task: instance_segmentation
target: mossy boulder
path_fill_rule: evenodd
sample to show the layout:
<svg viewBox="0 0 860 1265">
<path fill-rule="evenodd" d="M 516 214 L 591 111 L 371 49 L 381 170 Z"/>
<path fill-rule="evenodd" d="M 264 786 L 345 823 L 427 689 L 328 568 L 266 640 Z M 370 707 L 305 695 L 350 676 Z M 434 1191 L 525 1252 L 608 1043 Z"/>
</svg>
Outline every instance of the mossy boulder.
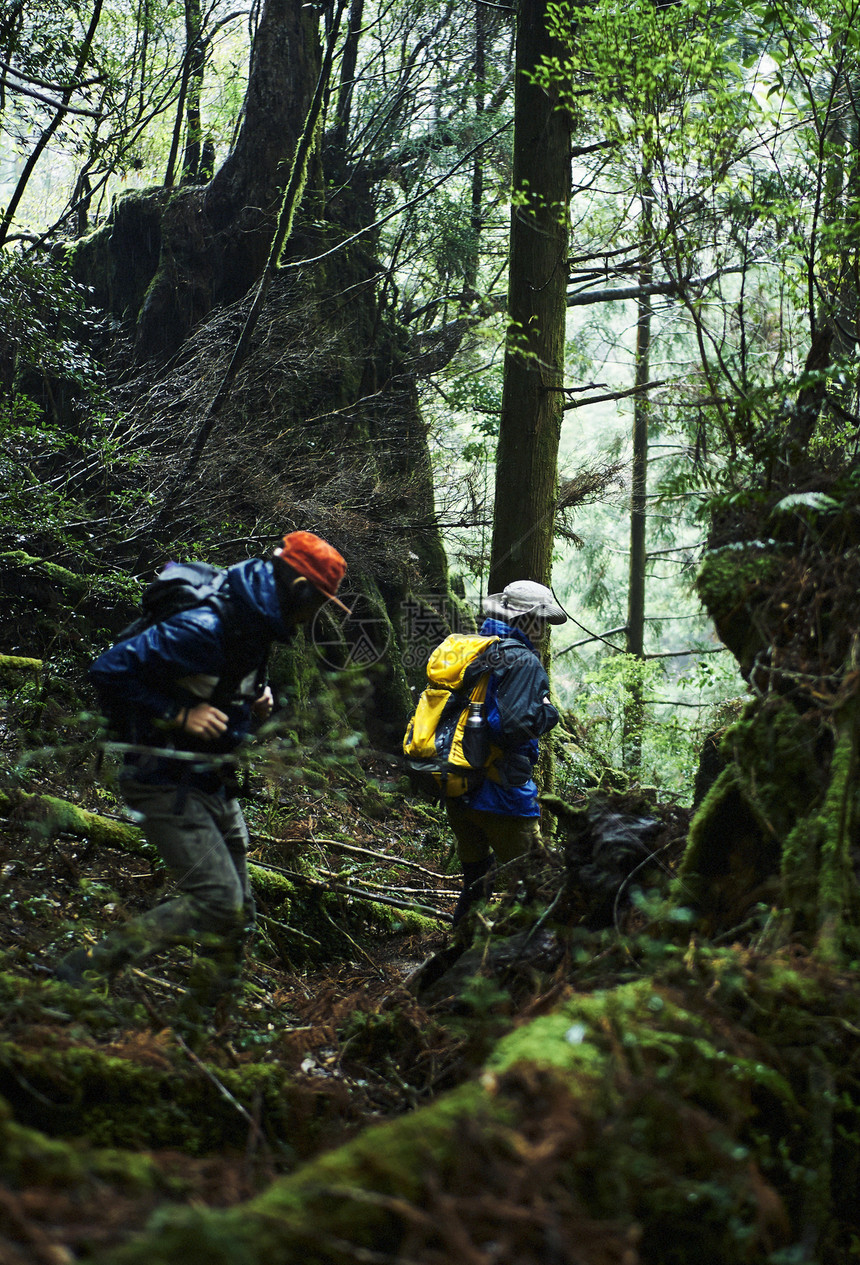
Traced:
<svg viewBox="0 0 860 1265">
<path fill-rule="evenodd" d="M 108 1182 L 127 1191 L 145 1191 L 166 1188 L 160 1169 L 147 1154 L 110 1148 L 89 1147 L 80 1142 L 59 1139 L 20 1124 L 14 1118 L 11 1107 L 4 1099 L 0 1099 L 0 1172 L 6 1181 L 18 1188 L 34 1184 L 68 1189 L 82 1183 Z"/>
<path fill-rule="evenodd" d="M 756 911 L 774 910 L 770 935 L 779 927 L 779 938 L 797 937 L 826 955 L 857 952 L 860 940 L 855 930 L 860 912 L 860 894 L 854 860 L 860 817 L 855 771 L 860 737 L 855 703 L 850 703 L 822 727 L 818 713 L 800 712 L 793 699 L 772 695 L 762 700 L 751 700 L 742 719 L 727 728 L 720 749 L 725 766 L 694 814 L 674 889 L 675 900 L 693 909 L 705 934 L 713 935 L 744 927 Z"/>
<path fill-rule="evenodd" d="M 699 596 L 713 618 L 720 638 L 734 655 L 744 676 L 748 677 L 767 642 L 756 620 L 756 608 L 768 599 L 776 581 L 784 568 L 784 556 L 774 542 L 745 541 L 732 543 L 707 551 L 695 582 Z"/>
<path fill-rule="evenodd" d="M 287 1144 L 293 1130 L 288 1076 L 278 1065 L 249 1064 L 239 1069 L 213 1069 L 211 1077 L 174 1047 L 159 1050 L 156 1043 L 134 1042 L 114 1053 L 66 1040 L 61 1034 L 43 1029 L 44 1043 L 37 1049 L 9 1039 L 0 1043 L 0 1089 L 19 1124 L 60 1138 L 83 1138 L 92 1147 L 143 1152 L 159 1148 L 175 1148 L 193 1156 L 247 1144 L 254 1111 L 263 1131 Z"/>
<path fill-rule="evenodd" d="M 105 1265 L 162 1265 L 180 1258 L 192 1265 L 259 1265 L 275 1259 L 288 1265 L 340 1265 L 362 1259 L 480 1260 L 484 1244 L 499 1243 L 502 1260 L 538 1261 L 556 1244 L 554 1259 L 657 1265 L 774 1265 L 810 1239 L 820 1265 L 837 1265 L 846 1258 L 851 1222 L 842 1174 L 860 1166 L 859 1099 L 853 1075 L 860 1045 L 846 1058 L 845 1037 L 858 1017 L 856 996 L 836 974 L 804 975 L 787 958 L 763 960 L 739 951 L 670 953 L 662 978 L 642 979 L 588 995 L 576 995 L 499 1041 L 478 1077 L 412 1114 L 366 1130 L 354 1140 L 277 1181 L 263 1194 L 229 1213 L 187 1208 L 161 1216 L 148 1232 L 104 1258 Z M 832 1019 L 822 1033 L 817 1016 L 826 1010 Z"/>
</svg>

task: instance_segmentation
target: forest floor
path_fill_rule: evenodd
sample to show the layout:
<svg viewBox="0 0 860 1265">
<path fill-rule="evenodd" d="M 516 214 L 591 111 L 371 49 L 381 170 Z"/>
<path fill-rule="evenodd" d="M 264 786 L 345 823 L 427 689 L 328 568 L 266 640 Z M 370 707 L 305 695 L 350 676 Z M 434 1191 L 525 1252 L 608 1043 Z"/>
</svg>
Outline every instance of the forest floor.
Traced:
<svg viewBox="0 0 860 1265">
<path fill-rule="evenodd" d="M 358 883 L 404 904 L 439 909 L 435 919 L 376 904 L 370 922 L 362 916 L 367 902 L 329 895 L 326 910 L 312 888 L 314 936 L 306 939 L 299 905 L 294 907 L 292 941 L 282 911 L 269 917 L 263 896 L 258 939 L 245 964 L 242 992 L 202 1022 L 189 1023 L 181 1008 L 191 960 L 187 950 L 176 949 L 80 994 L 53 980 L 53 966 L 74 944 L 86 943 L 157 899 L 164 880 L 152 856 L 101 846 L 21 818 L 12 809 L 0 822 L 2 969 L 7 1003 L 0 1019 L 0 1091 L 13 1103 L 15 1119 L 82 1149 L 86 1144 L 86 1114 L 67 1127 L 62 1114 L 78 1091 L 65 1074 L 26 1069 L 27 1056 L 88 1051 L 136 1068 L 180 1073 L 216 1089 L 237 1118 L 230 1145 L 195 1156 L 178 1132 L 176 1145 L 143 1148 L 156 1179 L 138 1183 L 85 1173 L 81 1181 L 58 1179 L 48 1163 L 25 1164 L 0 1191 L 0 1264 L 63 1262 L 87 1258 L 129 1238 L 166 1199 L 225 1207 L 248 1198 L 298 1162 L 344 1141 L 368 1123 L 406 1112 L 462 1078 L 462 1038 L 429 1017 L 405 984 L 418 966 L 451 943 L 450 912 L 457 880 L 443 873 L 448 848 L 439 808 L 404 798 L 381 812 L 376 788 L 389 769 L 376 760 L 363 771 L 373 779 L 372 816 L 365 812 L 366 790 L 355 776 L 323 792 L 296 784 L 277 810 L 258 795 L 249 806 L 253 862 L 311 876 L 318 882 Z M 275 1141 L 220 1081 L 220 1069 L 233 1070 L 274 1063 L 289 1080 L 295 1136 Z M 112 795 L 87 776 L 76 790 L 44 770 L 28 786 L 109 815 L 123 815 Z M 382 1042 L 372 1033 L 373 1019 L 388 1010 L 395 1017 Z M 329 922 L 329 942 L 319 937 Z"/>
<path fill-rule="evenodd" d="M 316 1263 L 413 1261 L 422 1265 L 651 1265 L 706 1259 L 715 1265 L 786 1265 L 803 1236 L 819 1236 L 821 1265 L 841 1265 L 860 1241 L 852 1184 L 836 1180 L 814 1159 L 829 1146 L 834 1176 L 856 1164 L 857 972 L 827 969 L 798 945 L 767 951 L 762 910 L 761 935 L 738 930 L 723 946 L 690 936 L 684 909 L 674 934 L 663 896 L 685 846 L 690 810 L 654 801 L 653 793 L 547 797 L 558 831 L 544 859 L 536 860 L 455 934 L 449 924 L 457 887 L 443 810 L 406 791 L 394 761 L 374 754 L 278 785 L 257 770 L 246 803 L 259 924 L 240 990 L 212 1013 L 188 1007 L 193 956 L 178 948 L 87 989 L 73 989 L 55 980 L 53 966 L 69 950 L 153 905 L 165 883 L 156 857 L 137 846 L 92 845 L 19 797 L 23 777 L 29 794 L 62 796 L 105 817 L 124 817 L 103 773 L 88 758 L 9 765 L 0 798 L 0 1265 L 234 1264 L 221 1219 L 233 1208 L 249 1244 L 273 1211 L 283 1237 L 277 1260 L 305 1261 L 305 1236 L 310 1225 Z M 810 1055 L 827 1068 L 829 1100 L 841 1104 L 834 1115 L 815 1121 L 819 1075 L 810 1071 Z M 380 1240 L 351 1210 L 360 1204 L 388 1219 Z M 438 1155 L 416 1149 L 411 1129 L 437 1131 Z M 329 1186 L 340 1192 L 339 1218 L 333 1230 Z M 255 1245 L 247 1260 L 267 1261 L 267 1249 Z"/>
</svg>

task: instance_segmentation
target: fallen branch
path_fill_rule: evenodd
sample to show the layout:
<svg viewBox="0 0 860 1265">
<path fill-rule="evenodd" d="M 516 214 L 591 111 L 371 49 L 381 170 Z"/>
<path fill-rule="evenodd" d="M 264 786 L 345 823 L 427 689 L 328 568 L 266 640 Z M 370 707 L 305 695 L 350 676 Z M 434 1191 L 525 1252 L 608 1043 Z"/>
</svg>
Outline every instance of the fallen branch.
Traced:
<svg viewBox="0 0 860 1265">
<path fill-rule="evenodd" d="M 370 849 L 344 843 L 338 840 L 310 836 L 304 841 L 286 840 L 269 835 L 255 832 L 254 838 L 261 841 L 282 846 L 286 843 L 301 842 L 328 847 L 352 855 L 361 856 L 382 861 L 390 865 L 408 868 L 437 879 L 446 877 L 436 871 L 427 868 L 415 862 Z"/>
<path fill-rule="evenodd" d="M 285 932 L 317 947 L 321 947 L 320 943 L 317 939 L 298 929 L 271 917 L 258 912 L 257 917 L 259 923 L 273 927 Z"/>
<path fill-rule="evenodd" d="M 37 675 L 43 666 L 43 660 L 39 659 L 22 656 L 4 654 L 0 654 L 0 671 L 32 671 Z"/>
<path fill-rule="evenodd" d="M 343 884 L 314 879 L 298 871 L 294 871 L 274 865 L 254 863 L 250 867 L 251 877 L 254 870 L 279 874 L 319 891 L 328 891 L 349 896 L 372 903 L 384 904 L 411 912 L 417 912 L 444 921 L 448 921 L 447 915 L 442 914 L 439 909 L 416 902 L 410 902 L 377 894 Z"/>
<path fill-rule="evenodd" d="M 445 876 L 436 871 L 431 870 L 415 862 L 410 861 L 384 853 L 343 843 L 337 840 L 316 838 L 308 841 L 323 845 L 348 854 L 365 856 L 370 858 L 382 860 L 390 864 L 412 869 L 436 879 L 444 878 Z"/>
<path fill-rule="evenodd" d="M 438 897 L 446 899 L 456 898 L 459 893 L 455 890 L 435 888 L 429 890 L 425 888 L 414 888 L 397 885 L 394 889 L 402 895 L 410 895 L 424 896 L 431 898 Z M 374 890 L 391 890 L 391 884 L 386 887 L 361 876 L 360 880 L 364 887 Z M 338 877 L 332 872 L 328 872 L 325 877 L 332 878 Z M 350 876 L 345 876 L 348 882 Z"/>
<path fill-rule="evenodd" d="M 374 903 L 379 903 L 406 910 L 425 914 L 446 922 L 450 919 L 436 908 L 416 902 L 409 902 L 364 891 L 344 884 L 328 883 L 322 883 L 316 885 L 330 891 L 351 896 Z"/>
<path fill-rule="evenodd" d="M 11 568 L 17 567 L 38 570 L 50 580 L 60 586 L 76 593 L 85 592 L 96 583 L 96 578 L 74 571 L 44 558 L 33 556 L 22 550 L 0 551 L 0 563 Z"/>
<path fill-rule="evenodd" d="M 424 895 L 428 897 L 434 897 L 453 898 L 457 896 L 457 892 L 446 889 L 435 888 L 430 890 L 426 888 L 415 888 L 391 884 L 383 885 L 361 876 L 360 881 L 364 887 L 375 890 L 383 890 L 388 891 L 392 888 L 402 895 Z M 341 878 L 341 872 L 319 868 L 317 872 L 328 880 Z M 343 875 L 345 881 L 350 881 L 352 875 L 347 874 Z"/>
<path fill-rule="evenodd" d="M 153 849 L 145 841 L 139 828 L 127 823 L 105 817 L 53 796 L 15 792 L 0 792 L 0 813 L 9 818 L 20 817 L 35 824 L 50 836 L 65 833 L 84 838 L 96 845 L 112 847 L 138 853 L 149 853 Z"/>
</svg>

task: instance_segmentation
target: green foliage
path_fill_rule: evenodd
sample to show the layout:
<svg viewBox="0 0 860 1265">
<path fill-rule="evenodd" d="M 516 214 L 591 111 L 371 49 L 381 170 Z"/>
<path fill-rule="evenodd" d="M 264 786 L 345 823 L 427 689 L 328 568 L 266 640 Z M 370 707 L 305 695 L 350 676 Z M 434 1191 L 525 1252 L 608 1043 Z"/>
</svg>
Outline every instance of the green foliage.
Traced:
<svg viewBox="0 0 860 1265">
<path fill-rule="evenodd" d="M 619 654 L 602 658 L 595 667 L 584 671 L 573 699 L 576 745 L 560 774 L 561 782 L 570 781 L 574 789 L 601 783 L 608 775 L 613 783 L 624 777 L 632 782 L 658 787 L 662 795 L 688 799 L 691 793 L 705 726 L 710 722 L 711 710 L 736 683 L 728 665 L 710 658 L 695 660 L 687 673 L 671 679 L 662 660 L 641 660 L 631 655 Z M 673 706 L 670 699 L 684 689 L 702 705 L 688 709 Z M 640 757 L 631 765 L 629 751 L 637 751 Z"/>
<path fill-rule="evenodd" d="M 556 87 L 566 108 L 614 145 L 632 148 L 644 169 L 657 166 L 687 167 L 690 180 L 705 157 L 717 157 L 727 137 L 750 121 L 746 111 L 758 112 L 754 99 L 733 90 L 728 76 L 733 70 L 727 54 L 732 42 L 721 33 L 722 18 L 699 0 L 693 0 L 676 7 L 669 22 L 658 8 L 646 2 L 623 5 L 610 2 L 574 8 L 565 3 L 550 5 L 550 25 L 565 50 L 565 56 L 536 68 L 536 80 Z"/>
<path fill-rule="evenodd" d="M 0 389 L 7 406 L 17 403 L 23 414 L 27 413 L 26 390 L 28 377 L 61 379 L 93 394 L 97 392 L 102 379 L 102 372 L 83 339 L 96 328 L 93 319 L 86 312 L 87 295 L 85 289 L 73 282 L 66 267 L 36 255 L 24 256 L 7 251 L 0 254 Z M 20 416 L 16 420 L 23 425 L 24 417 Z"/>
<path fill-rule="evenodd" d="M 106 3 L 102 7 L 85 63 L 74 77 L 93 14 L 91 5 L 38 0 L 34 3 L 6 5 L 0 12 L 0 49 L 15 78 L 5 77 L 4 111 L 0 119 L 7 146 L 25 153 L 29 145 L 20 138 L 36 137 L 52 126 L 65 89 L 71 110 L 61 118 L 51 139 L 51 165 L 45 152 L 31 174 L 16 219 L 29 231 L 68 225 L 83 233 L 94 215 L 98 219 L 128 178 L 154 183 L 163 177 L 173 130 L 185 48 L 184 7 L 173 0 L 150 0 L 143 6 Z M 205 78 L 202 95 L 204 135 L 224 154 L 232 141 L 247 76 L 247 30 L 226 4 L 216 2 L 206 13 L 200 36 L 204 65 L 217 65 L 218 73 Z M 17 81 L 21 78 L 42 90 L 22 92 Z"/>
<path fill-rule="evenodd" d="M 666 380 L 650 394 L 650 440 L 666 450 L 648 478 L 653 505 L 649 530 L 665 536 L 677 535 L 679 517 L 706 522 L 752 484 L 765 482 L 782 468 L 787 434 L 802 395 L 818 415 L 809 451 L 815 461 L 833 467 L 853 453 L 857 382 L 856 349 L 842 315 L 856 287 L 857 217 L 851 141 L 843 121 L 856 70 L 857 40 L 853 5 L 828 1 L 801 13 L 790 3 L 710 7 L 695 0 L 667 7 L 602 0 L 586 7 L 564 4 L 550 6 L 560 54 L 536 70 L 536 77 L 571 112 L 584 152 L 573 164 L 582 208 L 576 242 L 584 278 L 590 262 L 603 258 L 608 272 L 617 256 L 627 263 L 614 275 L 618 286 L 629 284 L 630 265 L 646 231 L 649 276 L 668 285 L 670 297 L 653 301 L 651 358 Z M 832 321 L 838 332 L 827 361 L 804 366 L 811 331 Z M 600 332 L 593 316 L 594 346 L 620 338 L 601 314 Z M 597 193 L 608 184 L 625 195 Z"/>
</svg>

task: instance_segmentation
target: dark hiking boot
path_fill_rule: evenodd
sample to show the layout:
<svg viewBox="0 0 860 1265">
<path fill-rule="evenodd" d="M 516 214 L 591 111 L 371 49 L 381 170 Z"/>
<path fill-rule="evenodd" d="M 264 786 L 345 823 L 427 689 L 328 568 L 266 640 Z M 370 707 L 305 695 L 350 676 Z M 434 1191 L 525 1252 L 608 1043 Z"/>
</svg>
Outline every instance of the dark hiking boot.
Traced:
<svg viewBox="0 0 860 1265">
<path fill-rule="evenodd" d="M 98 978 L 112 979 L 122 968 L 135 958 L 136 939 L 126 927 L 111 934 L 90 948 L 80 947 L 73 950 L 62 959 L 54 969 L 54 976 L 59 981 L 78 988 L 87 988 Z"/>
<path fill-rule="evenodd" d="M 58 981 L 77 988 L 86 988 L 90 986 L 91 980 L 90 976 L 96 972 L 92 954 L 89 950 L 82 947 L 73 950 L 62 959 L 54 969 L 54 976 Z"/>
<path fill-rule="evenodd" d="M 491 852 L 486 857 L 475 863 L 463 863 L 463 886 L 452 916 L 452 925 L 456 928 L 476 901 L 488 899 L 492 894 L 493 886 L 492 875 L 495 868 L 495 857 Z"/>
</svg>

